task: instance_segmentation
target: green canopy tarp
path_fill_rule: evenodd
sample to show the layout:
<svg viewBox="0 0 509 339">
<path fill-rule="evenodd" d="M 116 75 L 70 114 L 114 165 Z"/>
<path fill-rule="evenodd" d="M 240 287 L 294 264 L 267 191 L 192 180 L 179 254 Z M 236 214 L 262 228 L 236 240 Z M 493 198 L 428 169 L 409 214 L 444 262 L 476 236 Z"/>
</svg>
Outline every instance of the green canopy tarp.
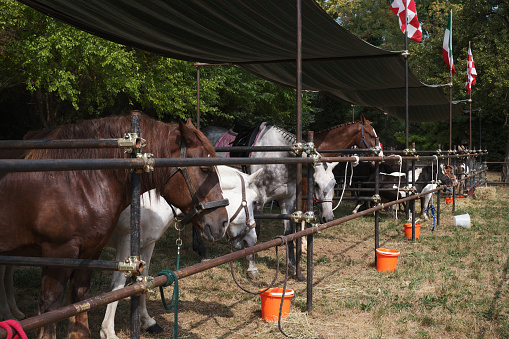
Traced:
<svg viewBox="0 0 509 339">
<path fill-rule="evenodd" d="M 35 9 L 100 37 L 172 58 L 197 62 L 216 63 L 232 63 L 268 80 L 288 86 L 296 87 L 296 0 L 146 0 L 19 0 Z M 405 119 L 404 57 L 399 52 L 387 51 L 371 45 L 356 37 L 333 20 L 312 0 L 302 0 L 302 78 L 303 90 L 325 91 L 344 101 L 358 106 L 375 107 L 393 116 Z M 409 71 L 409 120 L 413 122 L 449 120 L 449 103 L 443 88 L 423 84 Z M 460 115 L 462 111 L 460 104 L 453 104 L 453 117 Z"/>
</svg>

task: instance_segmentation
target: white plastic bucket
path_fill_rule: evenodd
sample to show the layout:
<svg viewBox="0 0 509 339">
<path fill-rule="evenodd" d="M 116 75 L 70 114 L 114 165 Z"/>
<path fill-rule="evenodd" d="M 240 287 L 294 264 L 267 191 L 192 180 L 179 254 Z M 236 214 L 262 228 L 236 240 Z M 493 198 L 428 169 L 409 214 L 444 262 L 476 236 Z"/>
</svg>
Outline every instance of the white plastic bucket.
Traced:
<svg viewBox="0 0 509 339">
<path fill-rule="evenodd" d="M 456 226 L 460 226 L 465 228 L 469 228 L 471 227 L 470 222 L 470 218 L 469 214 L 465 214 L 461 215 L 455 216 L 453 218 L 453 225 Z"/>
</svg>

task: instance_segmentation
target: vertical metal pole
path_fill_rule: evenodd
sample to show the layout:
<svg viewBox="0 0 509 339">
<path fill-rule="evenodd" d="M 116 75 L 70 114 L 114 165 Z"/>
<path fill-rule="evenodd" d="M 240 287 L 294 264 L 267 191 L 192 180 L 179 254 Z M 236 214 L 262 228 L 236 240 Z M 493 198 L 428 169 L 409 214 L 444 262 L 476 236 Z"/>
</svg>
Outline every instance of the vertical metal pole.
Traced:
<svg viewBox="0 0 509 339">
<path fill-rule="evenodd" d="M 409 72 L 408 59 L 409 55 L 408 48 L 408 32 L 407 28 L 408 22 L 408 10 L 407 1 L 404 1 L 405 7 L 405 28 L 404 41 L 405 49 L 404 47 L 405 67 L 405 150 L 409 150 L 409 83 L 408 78 Z M 409 171 L 408 161 L 405 161 L 405 173 L 408 173 L 405 177 L 405 182 L 407 188 L 409 186 L 408 169 Z M 405 213 L 407 220 L 409 216 L 409 204 L 407 204 L 405 208 Z"/>
<path fill-rule="evenodd" d="M 415 241 L 415 199 L 414 199 L 410 201 L 411 206 L 412 226 L 412 241 Z M 417 182 L 415 175 L 416 171 L 415 164 L 415 160 L 412 160 L 412 186 L 415 187 L 416 187 L 416 180 Z M 412 148 L 415 149 L 415 143 L 412 143 Z"/>
<path fill-rule="evenodd" d="M 355 120 L 355 105 L 352 104 L 351 106 L 352 108 L 352 121 L 354 124 Z"/>
<path fill-rule="evenodd" d="M 140 210 L 141 178 L 141 174 L 133 171 L 131 175 L 131 208 L 130 212 L 131 224 L 131 255 L 139 258 L 140 254 Z M 140 296 L 131 296 L 131 338 L 136 339 L 140 338 L 140 313 L 139 309 L 140 303 Z M 131 129 L 132 133 L 136 133 L 141 137 L 140 126 L 140 117 L 138 112 L 132 112 L 131 117 Z M 136 155 L 140 150 L 135 149 L 131 155 L 134 159 Z"/>
<path fill-rule="evenodd" d="M 297 80 L 296 87 L 296 105 L 297 115 L 296 140 L 299 144 L 302 140 L 302 20 L 301 13 L 302 9 L 301 4 L 301 0 L 297 0 L 297 37 L 296 80 Z M 302 265 L 301 261 L 302 255 L 301 240 L 299 237 L 296 241 L 296 276 L 298 280 L 303 281 L 304 279 L 302 275 Z M 298 164 L 297 167 L 296 197 L 297 209 L 300 209 L 302 202 L 302 164 Z"/>
<path fill-rule="evenodd" d="M 200 81 L 200 66 L 197 66 L 197 129 L 200 130 L 200 119 L 201 121 L 200 112 L 200 95 L 201 97 L 200 90 L 201 86 Z"/>
<path fill-rule="evenodd" d="M 313 298 L 313 234 L 307 235 L 307 302 L 307 312 L 310 316 L 312 314 L 313 304 L 312 302 Z M 313 179 L 314 167 L 308 163 L 308 167 L 307 206 L 307 211 L 313 211 L 313 188 L 314 184 Z M 314 138 L 314 134 L 312 131 L 308 131 L 308 142 L 313 142 Z"/>
<path fill-rule="evenodd" d="M 375 268 L 377 264 L 377 260 L 376 249 L 380 247 L 379 242 L 379 210 L 376 210 L 375 213 L 375 264 Z M 380 164 L 377 160 L 375 163 L 375 196 L 379 197 L 379 166 Z M 378 141 L 375 143 L 378 144 Z"/>
<path fill-rule="evenodd" d="M 436 217 L 436 226 L 439 226 L 440 224 L 440 191 L 441 190 L 437 191 L 437 200 Z M 437 166 L 439 170 L 440 168 L 440 158 L 438 158 L 437 162 Z M 438 147 L 439 153 L 440 156 L 441 145 L 439 143 Z"/>
<path fill-rule="evenodd" d="M 449 150 L 452 150 L 452 88 L 453 84 L 452 71 L 452 65 L 451 61 L 449 61 L 450 65 L 450 90 L 449 92 L 450 100 L 449 104 L 450 108 L 450 115 L 449 120 L 450 124 L 449 128 L 450 132 L 449 139 Z M 452 8 L 450 12 L 451 24 L 450 30 L 451 50 L 452 48 Z M 449 157 L 447 163 L 450 164 L 450 159 Z M 452 55 L 452 50 L 450 52 Z"/>
</svg>

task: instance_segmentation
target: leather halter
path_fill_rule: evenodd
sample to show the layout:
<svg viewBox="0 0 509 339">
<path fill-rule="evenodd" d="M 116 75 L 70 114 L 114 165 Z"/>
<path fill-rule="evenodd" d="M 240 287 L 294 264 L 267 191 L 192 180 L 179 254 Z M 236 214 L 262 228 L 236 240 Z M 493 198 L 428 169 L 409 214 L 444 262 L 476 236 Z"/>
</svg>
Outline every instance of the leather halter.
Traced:
<svg viewBox="0 0 509 339">
<path fill-rule="evenodd" d="M 197 195 L 195 187 L 192 181 L 189 173 L 186 167 L 174 167 L 171 171 L 166 183 L 179 171 L 181 172 L 185 180 L 190 194 L 194 204 L 194 208 L 179 221 L 185 226 L 190 220 L 192 218 L 207 209 L 211 209 L 215 208 L 222 207 L 229 205 L 229 200 L 225 199 L 203 203 L 202 204 Z M 185 158 L 187 147 L 186 143 L 182 140 L 181 147 L 180 158 Z"/>
<path fill-rule="evenodd" d="M 230 238 L 230 241 L 233 241 L 237 239 L 242 238 L 253 228 L 257 225 L 254 221 L 252 224 L 250 222 L 248 206 L 246 196 L 245 181 L 243 177 L 240 173 L 236 173 L 240 178 L 241 182 L 242 198 L 241 204 L 239 206 L 237 210 L 234 214 L 229 220 L 230 224 L 232 223 L 242 210 L 244 210 L 246 217 L 246 226 L 243 231 L 238 234 L 234 237 Z"/>
<path fill-rule="evenodd" d="M 365 138 L 364 131 L 364 124 L 361 124 L 361 139 L 359 143 L 359 148 L 363 148 L 363 143 L 366 147 L 367 148 L 371 148 Z M 369 135 L 372 137 L 374 136 Z"/>
</svg>

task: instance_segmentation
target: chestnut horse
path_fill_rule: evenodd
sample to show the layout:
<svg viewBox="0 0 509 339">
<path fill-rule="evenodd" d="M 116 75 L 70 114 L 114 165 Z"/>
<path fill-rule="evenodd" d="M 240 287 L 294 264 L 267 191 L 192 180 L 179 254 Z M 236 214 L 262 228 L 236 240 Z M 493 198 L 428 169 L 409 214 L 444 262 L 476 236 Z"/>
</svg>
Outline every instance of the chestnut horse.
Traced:
<svg viewBox="0 0 509 339">
<path fill-rule="evenodd" d="M 377 135 L 375 130 L 372 126 L 370 121 L 366 119 L 362 113 L 359 121 L 335 126 L 323 131 L 314 134 L 314 143 L 317 150 L 324 149 L 348 149 L 355 146 L 359 148 L 373 148 L 379 146 L 376 142 Z M 328 157 L 333 157 L 341 155 L 338 151 L 334 153 L 324 153 L 323 156 Z"/>
<path fill-rule="evenodd" d="M 4 173 L 0 178 L 0 255 L 19 256 L 40 256 L 53 258 L 98 259 L 103 248 L 107 244 L 121 213 L 130 203 L 130 170 L 116 170 L 78 171 L 62 172 Z M 223 199 L 218 177 L 215 167 L 202 166 L 185 168 L 157 168 L 152 173 L 141 175 L 142 193 L 154 188 L 171 204 L 188 213 L 196 209 L 195 202 L 204 203 Z M 202 158 L 215 157 L 214 149 L 206 137 L 190 123 L 168 124 L 140 115 L 141 125 L 141 136 L 147 140 L 147 146 L 143 151 L 152 153 L 156 158 L 185 157 Z M 92 271 L 42 267 L 41 293 L 39 299 L 39 312 L 43 313 L 57 309 L 62 305 L 66 286 L 70 280 L 70 303 L 87 299 L 90 287 Z M 130 116 L 89 120 L 76 124 L 61 126 L 43 136 L 45 140 L 104 138 L 121 137 L 130 130 Z M 205 210 L 191 218 L 191 222 L 200 230 L 202 236 L 210 240 L 216 240 L 224 236 L 228 222 L 227 210 L 222 206 Z M 26 154 L 25 159 L 77 159 L 126 157 L 120 149 L 83 149 L 75 150 L 61 149 L 57 150 L 33 150 Z M 90 338 L 87 313 L 83 312 L 70 319 L 69 338 Z M 42 327 L 38 338 L 56 338 L 56 324 Z"/>
</svg>

